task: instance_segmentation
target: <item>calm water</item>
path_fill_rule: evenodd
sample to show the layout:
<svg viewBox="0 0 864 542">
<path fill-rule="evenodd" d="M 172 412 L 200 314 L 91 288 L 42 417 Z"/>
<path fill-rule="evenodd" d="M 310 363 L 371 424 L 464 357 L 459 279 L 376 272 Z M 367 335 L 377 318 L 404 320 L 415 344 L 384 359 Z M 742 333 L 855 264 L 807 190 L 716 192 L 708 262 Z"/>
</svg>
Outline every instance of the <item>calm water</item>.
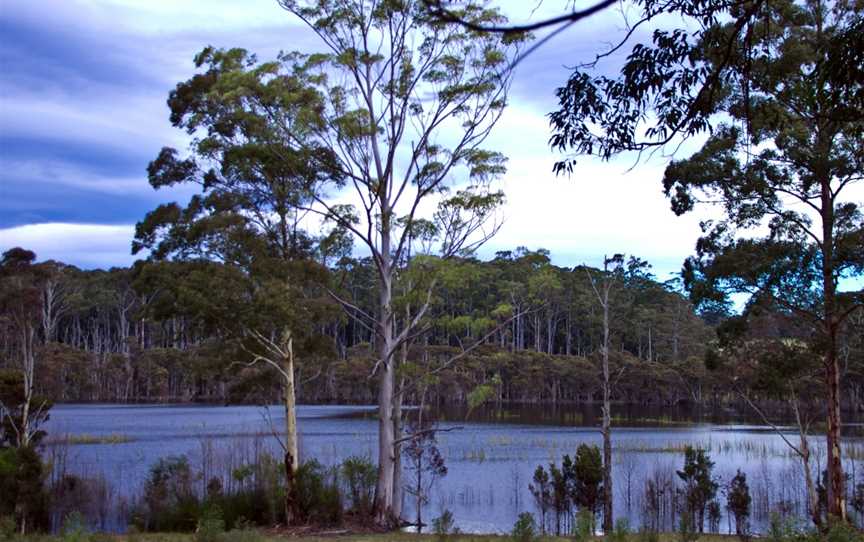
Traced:
<svg viewBox="0 0 864 542">
<path fill-rule="evenodd" d="M 269 415 L 275 428 L 282 428 L 281 409 L 249 406 L 198 406 L 60 405 L 53 408 L 47 429 L 50 435 L 122 435 L 129 442 L 72 445 L 67 448 L 67 469 L 82 475 L 106 475 L 119 499 L 139 493 L 151 465 L 160 457 L 185 454 L 196 470 L 214 469 L 214 463 L 238 467 L 263 449 L 280 450 L 270 431 Z M 548 411 L 544 417 L 526 410 L 483 412 L 467 421 L 456 413 L 444 413 L 441 429 L 458 428 L 438 435 L 439 446 L 450 472 L 434 486 L 429 504 L 424 507 L 424 521 L 439 515 L 443 509 L 450 509 L 461 529 L 476 532 L 508 532 L 520 511 L 537 511 L 527 486 L 537 465 L 558 462 L 564 454 L 574 454 L 579 443 L 602 443 L 590 410 Z M 682 467 L 684 445 L 701 446 L 709 451 L 722 486 L 740 469 L 747 473 L 754 502 L 754 524 L 757 529 L 765 524 L 768 510 L 784 507 L 795 513 L 803 513 L 803 477 L 800 464 L 775 432 L 764 426 L 708 422 L 684 423 L 679 412 L 657 417 L 643 417 L 641 424 L 622 415 L 613 431 L 616 516 L 629 518 L 633 527 L 642 523 L 645 480 L 675 481 L 674 470 Z M 326 465 L 335 465 L 352 454 L 376 458 L 377 430 L 373 407 L 331 406 L 299 406 L 298 415 L 302 459 L 314 458 Z M 845 440 L 848 472 L 857 482 L 864 482 L 864 440 L 853 433 Z M 819 470 L 824 466 L 823 437 L 813 437 Z M 414 518 L 412 504 L 406 500 L 405 516 Z M 724 513 L 720 529 L 730 528 Z"/>
</svg>

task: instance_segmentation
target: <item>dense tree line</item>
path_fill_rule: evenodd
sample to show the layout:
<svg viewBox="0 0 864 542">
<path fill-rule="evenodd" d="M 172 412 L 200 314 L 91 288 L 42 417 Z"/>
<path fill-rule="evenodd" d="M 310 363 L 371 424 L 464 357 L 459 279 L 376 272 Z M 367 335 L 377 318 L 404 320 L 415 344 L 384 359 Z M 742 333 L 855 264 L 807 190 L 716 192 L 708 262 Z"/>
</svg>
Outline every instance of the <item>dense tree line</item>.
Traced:
<svg viewBox="0 0 864 542">
<path fill-rule="evenodd" d="M 208 262 L 140 262 L 132 268 L 84 271 L 55 261 L 37 263 L 33 254 L 22 251 L 30 259 L 24 267 L 8 270 L 6 280 L 29 280 L 33 289 L 32 312 L 36 392 L 57 401 L 183 401 L 246 402 L 278 400 L 279 388 L 275 373 L 265 368 L 248 368 L 249 357 L 219 321 L 239 319 L 250 302 L 242 289 L 244 274 L 232 272 L 227 264 Z M 602 343 L 602 310 L 592 292 L 586 267 L 564 268 L 551 264 L 549 252 L 522 249 L 498 253 L 493 260 L 459 259 L 441 267 L 433 307 L 426 319 L 423 337 L 409 348 L 405 376 L 435 371 L 429 390 L 434 402 L 466 402 L 473 389 L 493 381 L 496 401 L 557 402 L 592 402 L 600 399 L 599 349 Z M 804 332 L 780 311 L 757 307 L 752 312 L 748 356 L 722 361 L 708 345 L 718 345 L 714 314 L 699 316 L 673 283 L 658 283 L 635 259 L 620 288 L 613 291 L 610 352 L 613 373 L 619 376 L 613 390 L 614 401 L 663 404 L 739 402 L 731 375 L 753 382 L 748 391 L 767 398 L 774 397 L 752 365 L 753 344 L 802 337 Z M 375 335 L 315 292 L 320 315 L 313 334 L 300 349 L 319 352 L 299 367 L 298 399 L 305 402 L 368 402 L 375 399 L 375 382 L 368 377 L 374 364 Z M 376 291 L 369 260 L 345 257 L 323 272 L 321 279 L 355 301 L 357 311 L 373 311 Z M 861 373 L 861 317 L 852 317 L 843 344 L 847 406 L 861 405 L 864 389 Z M 16 367 L 21 345 L 7 311 L 2 341 L 4 367 Z M 724 319 L 719 326 L 722 342 L 742 326 L 738 318 Z M 274 322 L 286 308 L 275 302 L 268 313 L 257 311 L 255 317 Z M 13 254 L 7 252 L 3 265 L 11 267 Z M 732 363 L 712 372 L 714 363 Z"/>
</svg>

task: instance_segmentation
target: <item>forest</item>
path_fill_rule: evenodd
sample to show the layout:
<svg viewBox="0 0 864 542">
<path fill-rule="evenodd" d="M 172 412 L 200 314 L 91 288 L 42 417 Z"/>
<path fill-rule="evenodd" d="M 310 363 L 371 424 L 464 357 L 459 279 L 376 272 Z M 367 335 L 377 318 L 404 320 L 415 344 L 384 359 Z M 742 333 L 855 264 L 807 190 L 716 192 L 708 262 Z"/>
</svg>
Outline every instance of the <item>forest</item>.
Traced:
<svg viewBox="0 0 864 542">
<path fill-rule="evenodd" d="M 194 474 L 185 456 L 158 459 L 125 520 L 145 530 L 199 530 L 247 509 L 259 526 L 337 523 L 349 510 L 377 529 L 424 528 L 421 513 L 435 481 L 448 473 L 437 440 L 436 408 L 458 405 L 467 411 L 504 405 L 598 405 L 600 444 L 553 455 L 528 484 L 546 531 L 554 503 L 556 528 L 579 529 L 577 510 L 609 538 L 616 530 L 616 405 L 673 406 L 739 413 L 782 441 L 801 481 L 800 513 L 823 535 L 861 519 L 864 487 L 855 477 L 860 453 L 849 430 L 864 411 L 864 221 L 856 191 L 864 177 L 864 21 L 860 2 L 644 0 L 633 3 L 640 16 L 620 42 L 576 65 L 556 92 L 559 108 L 548 115 L 555 175 L 573 175 L 586 157 L 651 156 L 688 143 L 701 146 L 688 157 L 672 154 L 663 173 L 662 191 L 676 216 L 711 204 L 715 218 L 700 221 L 700 237 L 677 278 L 660 282 L 639 254 L 605 253 L 601 266 L 559 267 L 548 250 L 519 246 L 482 260 L 477 252 L 501 230 L 506 194 L 499 187 L 510 158 L 486 145 L 506 109 L 520 61 L 545 42 L 530 32 L 578 23 L 613 4 L 609 1 L 522 26 L 480 1 L 279 0 L 278 4 L 315 39 L 320 51 L 288 51 L 264 60 L 244 48 L 204 46 L 194 58 L 194 72 L 168 93 L 169 124 L 184 134 L 184 147 L 163 146 L 145 168 L 153 190 L 191 190 L 188 201 L 158 203 L 135 224 L 131 268 L 85 269 L 43 258 L 25 246 L 5 247 L 0 262 L 0 471 L 4 495 L 0 515 L 10 514 L 17 532 L 58 527 L 45 504 L 90 488 L 80 478 L 61 476 L 50 485 L 45 428 L 54 406 L 71 403 L 281 405 L 284 427 L 269 429 L 282 451 L 275 456 L 256 448 L 254 461 L 213 476 L 208 461 Z M 687 445 L 665 447 L 686 461 L 662 489 L 647 478 L 643 498 L 654 503 L 655 532 L 663 510 L 671 510 L 666 527 L 690 533 L 719 529 L 718 481 L 706 450 Z M 316 457 L 301 457 L 298 404 L 375 405 L 376 453 L 362 462 L 352 456 L 326 468 Z M 729 528 L 746 540 L 750 500 L 744 472 L 727 483 Z M 630 52 L 614 70 L 597 68 L 621 47 Z M 680 18 L 643 36 L 637 27 Z M 408 497 L 416 499 L 416 523 L 406 518 Z"/>
<path fill-rule="evenodd" d="M 304 403 L 367 403 L 375 401 L 375 381 L 370 378 L 374 364 L 375 333 L 343 313 L 336 298 L 350 298 L 356 312 L 374 314 L 377 295 L 372 262 L 345 255 L 328 267 L 312 239 L 300 272 L 308 282 L 289 299 L 279 299 L 279 290 L 291 288 L 291 277 L 253 276 L 247 269 L 205 260 L 141 262 L 132 268 L 86 271 L 54 261 L 38 262 L 31 251 L 11 249 L 3 257 L 4 307 L 25 320 L 33 336 L 34 392 L 58 402 L 173 402 L 252 403 L 279 402 L 281 386 L 273 368 L 265 364 L 249 366 L 253 358 L 243 341 L 263 323 L 271 334 L 303 318 L 304 330 L 295 347 L 298 376 L 297 399 Z M 467 257 L 434 264 L 438 282 L 431 307 L 422 324 L 423 331 L 406 350 L 402 368 L 407 378 L 435 373 L 423 387 L 432 403 L 465 403 L 478 388 L 494 386 L 494 401 L 538 403 L 597 402 L 600 398 L 599 350 L 603 334 L 602 309 L 590 285 L 605 274 L 587 267 L 568 269 L 552 266 L 548 251 L 520 248 L 486 262 Z M 712 312 L 697 313 L 677 281 L 658 283 L 646 263 L 632 256 L 614 278 L 609 331 L 612 365 L 620 376 L 612 398 L 618 402 L 645 404 L 742 405 L 742 393 L 769 404 L 786 400 L 757 361 L 778 349 L 803 350 L 808 332 L 776 306 L 753 307 L 747 314 L 746 350 L 723 359 L 721 341 L 740 340 L 742 316 Z M 864 406 L 864 313 L 851 317 L 841 336 L 846 407 L 852 409 Z M 13 360 L 19 332 L 8 319 L 3 334 L 4 360 Z M 417 389 L 409 391 L 409 401 L 420 398 Z M 813 377 L 800 367 L 802 381 Z"/>
</svg>

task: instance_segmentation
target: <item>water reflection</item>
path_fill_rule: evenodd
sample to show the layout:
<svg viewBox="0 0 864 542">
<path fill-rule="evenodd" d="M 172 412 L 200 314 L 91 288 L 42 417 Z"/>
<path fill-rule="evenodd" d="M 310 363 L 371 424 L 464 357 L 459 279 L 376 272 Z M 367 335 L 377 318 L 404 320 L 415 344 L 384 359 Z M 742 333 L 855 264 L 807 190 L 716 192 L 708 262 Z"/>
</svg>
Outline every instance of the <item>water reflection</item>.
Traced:
<svg viewBox="0 0 864 542">
<path fill-rule="evenodd" d="M 776 432 L 732 411 L 695 412 L 682 409 L 619 409 L 615 411 L 614 446 L 615 513 L 637 527 L 649 516 L 664 529 L 674 529 L 673 510 L 678 504 L 674 489 L 686 445 L 706 449 L 715 463 L 714 473 L 723 488 L 739 468 L 747 474 L 753 500 L 753 525 L 758 529 L 765 528 L 769 512 L 779 510 L 804 517 L 806 499 L 800 463 Z M 252 461 L 263 451 L 279 452 L 270 430 L 282 427 L 281 408 L 197 406 L 61 405 L 54 408 L 47 429 L 53 439 L 64 433 L 92 437 L 79 439 L 83 443 L 61 448 L 68 470 L 86 476 L 100 473 L 110 480 L 117 503 L 139 493 L 151 465 L 160 457 L 185 454 L 206 484 L 207 472 L 236 468 Z M 592 408 L 509 407 L 481 409 L 466 419 L 464 410 L 449 409 L 439 412 L 440 428 L 462 428 L 438 434 L 438 442 L 449 472 L 433 489 L 429 504 L 424 507 L 424 518 L 431 519 L 449 508 L 463 532 L 508 532 L 519 512 L 536 510 L 528 485 L 536 466 L 560 462 L 563 454 L 573 454 L 580 443 L 602 444 L 596 425 L 599 411 Z M 333 466 L 352 454 L 375 458 L 377 450 L 377 424 L 373 407 L 337 406 L 302 406 L 297 409 L 302 457 Z M 864 482 L 864 445 L 860 424 L 847 427 L 845 463 L 851 481 Z M 645 489 L 648 481 L 668 490 L 661 507 L 647 505 Z M 814 436 L 814 465 L 824 466 L 824 438 Z M 721 530 L 732 529 L 724 507 Z M 411 502 L 405 502 L 405 517 L 415 517 Z M 47 453 L 58 454 L 61 447 L 49 445 Z"/>
</svg>

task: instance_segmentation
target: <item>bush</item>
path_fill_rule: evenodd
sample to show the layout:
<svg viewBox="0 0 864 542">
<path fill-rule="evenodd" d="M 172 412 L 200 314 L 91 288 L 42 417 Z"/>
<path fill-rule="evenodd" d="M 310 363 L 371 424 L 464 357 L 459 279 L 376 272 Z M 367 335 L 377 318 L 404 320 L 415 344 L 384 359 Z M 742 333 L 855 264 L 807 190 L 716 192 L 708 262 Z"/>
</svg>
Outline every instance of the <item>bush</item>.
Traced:
<svg viewBox="0 0 864 542">
<path fill-rule="evenodd" d="M 855 529 L 855 527 L 850 524 L 841 522 L 835 522 L 831 527 L 825 538 L 827 542 L 864 542 L 864 533 Z"/>
<path fill-rule="evenodd" d="M 791 519 L 786 518 L 775 512 L 771 514 L 768 531 L 766 533 L 765 538 L 770 542 L 788 542 L 797 539 L 802 533 L 796 524 Z"/>
<path fill-rule="evenodd" d="M 295 479 L 297 498 L 297 508 L 302 520 L 313 523 L 324 525 L 336 525 L 341 523 L 343 507 L 341 491 L 333 476 L 315 459 L 304 463 L 298 468 Z"/>
<path fill-rule="evenodd" d="M 697 449 L 688 446 L 685 450 L 685 463 L 682 471 L 677 471 L 677 475 L 685 483 L 684 494 L 686 501 L 686 510 L 683 515 L 689 516 L 687 520 L 691 530 L 703 532 L 706 509 L 709 503 L 714 500 L 719 486 L 712 474 L 714 464 L 705 450 Z"/>
<path fill-rule="evenodd" d="M 16 524 L 13 517 L 9 515 L 0 515 L 0 542 L 11 542 L 17 536 Z"/>
<path fill-rule="evenodd" d="M 681 516 L 678 532 L 678 536 L 679 542 L 696 542 L 699 537 L 691 519 L 691 515 L 685 511 Z"/>
<path fill-rule="evenodd" d="M 139 506 L 133 516 L 133 525 L 142 530 L 157 531 L 171 531 L 188 532 L 196 529 L 201 505 L 193 490 L 194 477 L 185 456 L 163 458 L 151 467 L 149 477 L 145 484 L 143 500 L 143 506 Z"/>
<path fill-rule="evenodd" d="M 731 480 L 728 490 L 727 497 L 727 507 L 731 513 L 735 520 L 735 528 L 736 534 L 742 541 L 746 541 L 749 537 L 749 522 L 751 499 L 745 473 L 738 470 L 735 477 Z"/>
<path fill-rule="evenodd" d="M 432 521 L 432 530 L 438 540 L 442 540 L 452 534 L 459 534 L 460 530 L 454 524 L 454 519 L 452 514 L 449 510 L 445 509 L 440 516 Z"/>
<path fill-rule="evenodd" d="M 238 529 L 232 530 L 222 534 L 221 539 L 224 542 L 262 542 L 262 537 L 256 530 L 246 527 Z"/>
<path fill-rule="evenodd" d="M 576 514 L 575 521 L 573 528 L 573 535 L 575 540 L 579 542 L 584 542 L 590 539 L 594 535 L 595 523 L 595 516 L 591 511 L 583 509 Z"/>
<path fill-rule="evenodd" d="M 638 542 L 659 542 L 659 536 L 656 530 L 649 528 L 644 527 L 639 530 L 638 536 Z"/>
<path fill-rule="evenodd" d="M 514 525 L 511 535 L 514 540 L 518 542 L 534 542 L 538 540 L 536 523 L 532 514 L 528 512 L 524 512 L 519 515 L 517 520 Z"/>
<path fill-rule="evenodd" d="M 615 521 L 613 529 L 611 533 L 608 533 L 607 539 L 611 542 L 627 542 L 630 534 L 630 529 L 628 520 L 625 518 L 620 518 Z"/>
<path fill-rule="evenodd" d="M 375 488 L 377 479 L 377 473 L 375 465 L 367 458 L 356 456 L 351 456 L 344 460 L 341 466 L 341 473 L 351 505 L 351 510 L 362 517 L 371 516 Z"/>
<path fill-rule="evenodd" d="M 90 537 L 90 533 L 83 515 L 76 511 L 68 515 L 64 520 L 60 532 L 61 539 L 65 542 L 87 542 Z"/>
<path fill-rule="evenodd" d="M 195 535 L 195 542 L 221 542 L 221 538 L 225 531 L 225 522 L 223 518 L 221 510 L 217 507 L 209 507 L 203 511 L 202 515 L 198 519 Z"/>
<path fill-rule="evenodd" d="M 28 533 L 40 530 L 47 530 L 50 526 L 48 511 L 49 498 L 44 483 L 46 472 L 41 456 L 33 446 L 22 448 L 0 448 L 0 516 L 25 517 Z"/>
</svg>

